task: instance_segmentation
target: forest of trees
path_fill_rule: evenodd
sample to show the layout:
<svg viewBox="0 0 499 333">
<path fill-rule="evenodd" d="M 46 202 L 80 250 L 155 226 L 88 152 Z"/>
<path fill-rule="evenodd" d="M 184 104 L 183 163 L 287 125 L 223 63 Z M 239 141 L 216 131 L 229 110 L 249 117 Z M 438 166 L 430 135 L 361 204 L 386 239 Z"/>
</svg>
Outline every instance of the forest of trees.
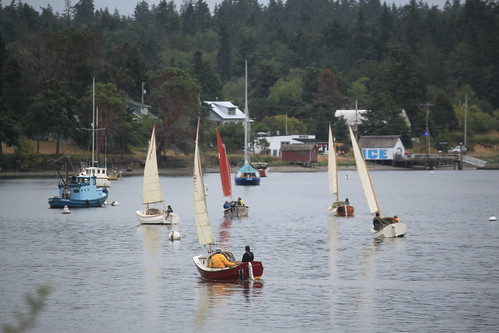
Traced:
<svg viewBox="0 0 499 333">
<path fill-rule="evenodd" d="M 337 138 L 346 140 L 345 127 L 333 116 L 336 109 L 352 109 L 357 101 L 358 109 L 368 109 L 367 122 L 360 127 L 361 134 L 378 135 L 401 135 L 406 146 L 411 147 L 415 139 L 422 139 L 426 125 L 426 108 L 422 105 L 429 103 L 429 127 L 435 149 L 442 140 L 454 145 L 463 139 L 465 95 L 467 99 L 469 141 L 476 134 L 499 128 L 499 7 L 494 0 L 447 1 L 443 9 L 413 0 L 405 6 L 388 5 L 377 0 L 270 0 L 264 7 L 255 0 L 222 0 L 212 13 L 204 0 L 186 0 L 178 9 L 173 1 L 163 0 L 151 6 L 145 1 L 139 1 L 132 16 L 95 8 L 93 0 L 68 1 L 64 13 L 54 12 L 50 6 L 37 10 L 19 1 L 12 0 L 11 4 L 0 4 L 0 141 L 10 146 L 19 144 L 24 137 L 39 140 L 49 137 L 69 139 L 85 147 L 92 118 L 92 80 L 96 80 L 96 98 L 108 152 L 126 154 L 135 146 L 146 146 L 152 119 L 135 122 L 126 102 L 127 98 L 141 101 L 143 82 L 145 87 L 144 103 L 152 106 L 151 112 L 158 117 L 159 148 L 191 151 L 197 114 L 207 115 L 200 105 L 201 100 L 229 100 L 238 105 L 244 105 L 244 62 L 248 61 L 250 115 L 255 121 L 253 131 L 284 132 L 285 115 L 295 123 L 287 130 L 315 134 L 318 140 L 326 140 L 328 121 L 338 125 Z M 214 139 L 213 126 L 204 121 L 204 135 Z M 400 110 L 405 110 L 412 124 L 409 129 L 400 118 Z M 239 131 L 232 126 L 225 129 L 226 134 Z"/>
</svg>

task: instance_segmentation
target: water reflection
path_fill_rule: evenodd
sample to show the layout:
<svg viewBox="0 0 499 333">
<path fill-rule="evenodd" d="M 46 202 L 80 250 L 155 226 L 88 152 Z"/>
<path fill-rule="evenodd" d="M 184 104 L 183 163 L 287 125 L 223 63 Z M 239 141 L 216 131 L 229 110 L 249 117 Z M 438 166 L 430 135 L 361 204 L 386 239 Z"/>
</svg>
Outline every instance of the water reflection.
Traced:
<svg viewBox="0 0 499 333">
<path fill-rule="evenodd" d="M 226 247 L 229 245 L 230 237 L 231 233 L 232 223 L 233 220 L 231 218 L 225 217 L 223 221 L 220 225 L 220 231 L 219 229 L 220 238 L 220 242 L 222 247 Z"/>
<path fill-rule="evenodd" d="M 197 285 L 196 291 L 197 295 L 197 306 L 196 313 L 194 317 L 195 323 L 194 322 L 195 332 L 201 332 L 210 331 L 210 327 L 216 328 L 219 323 L 227 319 L 229 313 L 233 311 L 233 307 L 232 302 L 240 302 L 244 300 L 247 303 L 251 303 L 254 298 L 261 297 L 263 285 L 263 281 L 248 281 L 226 282 L 218 282 L 202 280 L 200 279 Z"/>
<path fill-rule="evenodd" d="M 161 308 L 160 299 L 160 280 L 161 272 L 160 265 L 161 257 L 162 235 L 166 230 L 165 226 L 155 225 L 141 225 L 137 228 L 143 235 L 144 276 L 146 291 L 144 294 L 145 314 L 145 323 L 148 331 L 156 331 L 159 326 L 159 322 L 158 321 L 160 317 L 159 309 Z"/>
<path fill-rule="evenodd" d="M 337 217 L 331 214 L 330 213 L 328 224 L 327 224 L 329 232 L 329 272 L 332 280 L 337 280 L 337 257 L 338 235 L 338 224 Z"/>
</svg>

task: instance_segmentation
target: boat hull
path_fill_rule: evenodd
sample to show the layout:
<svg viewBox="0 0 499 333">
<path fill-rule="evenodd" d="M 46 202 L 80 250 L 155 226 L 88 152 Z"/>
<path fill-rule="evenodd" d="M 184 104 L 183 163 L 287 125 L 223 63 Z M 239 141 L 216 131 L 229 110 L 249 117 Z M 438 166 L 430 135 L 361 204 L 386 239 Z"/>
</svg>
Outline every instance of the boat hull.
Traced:
<svg viewBox="0 0 499 333">
<path fill-rule="evenodd" d="M 224 217 L 244 217 L 248 216 L 249 207 L 245 206 L 235 206 L 235 207 L 224 209 Z"/>
<path fill-rule="evenodd" d="M 260 177 L 236 177 L 235 180 L 235 184 L 238 185 L 260 185 Z"/>
<path fill-rule="evenodd" d="M 141 224 L 155 224 L 153 225 L 161 224 L 165 224 L 169 225 L 173 224 L 177 224 L 179 220 L 179 216 L 175 213 L 168 213 L 162 210 L 158 209 L 154 209 L 148 208 L 150 209 L 145 209 L 140 211 L 136 211 L 137 218 Z"/>
<path fill-rule="evenodd" d="M 50 208 L 63 208 L 66 206 L 69 208 L 81 208 L 98 207 L 102 207 L 107 197 L 103 197 L 96 199 L 79 200 L 71 199 L 67 199 L 56 197 L 49 198 L 49 202 Z"/>
<path fill-rule="evenodd" d="M 257 169 L 257 170 L 259 173 L 260 177 L 267 177 L 268 173 L 269 170 L 267 169 Z"/>
<path fill-rule="evenodd" d="M 406 233 L 406 226 L 403 222 L 399 222 L 397 223 L 393 223 L 384 227 L 384 228 L 378 231 L 373 230 L 372 233 L 373 238 L 378 239 L 389 238 L 393 238 L 404 237 Z"/>
<path fill-rule="evenodd" d="M 246 280 L 251 279 L 251 274 L 248 262 L 243 262 L 234 266 L 223 268 L 212 268 L 208 267 L 208 261 L 209 255 L 201 255 L 199 256 L 193 257 L 196 267 L 202 279 L 213 281 L 229 281 Z M 262 263 L 258 261 L 251 261 L 251 269 L 253 274 L 253 278 L 256 280 L 260 279 L 263 274 L 264 269 Z"/>
<path fill-rule="evenodd" d="M 355 212 L 354 206 L 349 205 L 345 205 L 344 202 L 335 202 L 329 208 L 332 214 L 336 215 L 334 216 L 345 217 L 354 216 L 354 210 Z"/>
</svg>

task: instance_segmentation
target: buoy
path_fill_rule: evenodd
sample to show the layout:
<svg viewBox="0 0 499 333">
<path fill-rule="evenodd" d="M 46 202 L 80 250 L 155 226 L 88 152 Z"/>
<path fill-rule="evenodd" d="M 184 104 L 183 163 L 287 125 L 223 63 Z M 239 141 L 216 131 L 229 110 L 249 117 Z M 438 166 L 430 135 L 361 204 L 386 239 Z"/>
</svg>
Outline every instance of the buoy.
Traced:
<svg viewBox="0 0 499 333">
<path fill-rule="evenodd" d="M 113 206 L 119 206 L 119 203 L 116 201 L 114 201 L 110 204 Z"/>
<path fill-rule="evenodd" d="M 181 238 L 180 233 L 176 231 L 171 231 L 168 236 L 169 240 L 173 241 L 178 240 L 182 239 Z"/>
<path fill-rule="evenodd" d="M 62 214 L 69 214 L 71 213 L 67 205 L 65 205 L 62 211 Z"/>
<path fill-rule="evenodd" d="M 491 216 L 489 219 L 489 221 L 495 221 L 498 219 L 494 216 Z"/>
<path fill-rule="evenodd" d="M 432 171 L 429 173 L 432 175 L 435 173 Z"/>
</svg>

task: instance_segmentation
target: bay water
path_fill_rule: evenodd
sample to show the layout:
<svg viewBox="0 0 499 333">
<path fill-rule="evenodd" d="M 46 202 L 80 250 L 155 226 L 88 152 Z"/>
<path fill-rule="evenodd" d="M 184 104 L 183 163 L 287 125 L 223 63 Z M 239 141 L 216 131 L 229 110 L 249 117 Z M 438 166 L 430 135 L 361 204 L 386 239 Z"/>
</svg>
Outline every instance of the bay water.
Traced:
<svg viewBox="0 0 499 333">
<path fill-rule="evenodd" d="M 219 174 L 205 174 L 210 219 L 215 237 L 222 247 L 233 250 L 239 260 L 248 244 L 258 260 L 263 262 L 265 270 L 261 281 L 239 283 L 214 283 L 201 280 L 191 258 L 206 251 L 198 242 L 194 224 L 192 189 L 192 176 L 160 176 L 166 205 L 170 204 L 181 217 L 179 224 L 174 226 L 140 226 L 134 212 L 141 209 L 142 176 L 130 176 L 112 183 L 108 202 L 118 202 L 117 206 L 71 210 L 71 214 L 65 215 L 58 209 L 49 209 L 48 198 L 57 194 L 57 178 L 0 179 L 0 324 L 16 324 L 15 314 L 29 311 L 23 295 L 34 294 L 39 285 L 50 285 L 53 289 L 31 332 L 233 332 L 237 331 L 304 332 L 497 332 L 499 325 L 499 222 L 488 221 L 490 216 L 499 216 L 499 170 L 371 171 L 382 215 L 398 215 L 407 226 L 407 237 L 374 242 L 370 233 L 372 222 L 356 171 L 340 171 L 340 199 L 348 197 L 355 210 L 355 217 L 334 218 L 327 209 L 334 198 L 328 191 L 326 172 L 282 173 L 270 171 L 268 177 L 262 178 L 260 187 L 234 186 L 234 198 L 241 197 L 250 208 L 247 218 L 224 219 L 222 209 L 223 199 Z M 181 240 L 172 242 L 166 237 L 172 229 L 181 233 Z"/>
</svg>

